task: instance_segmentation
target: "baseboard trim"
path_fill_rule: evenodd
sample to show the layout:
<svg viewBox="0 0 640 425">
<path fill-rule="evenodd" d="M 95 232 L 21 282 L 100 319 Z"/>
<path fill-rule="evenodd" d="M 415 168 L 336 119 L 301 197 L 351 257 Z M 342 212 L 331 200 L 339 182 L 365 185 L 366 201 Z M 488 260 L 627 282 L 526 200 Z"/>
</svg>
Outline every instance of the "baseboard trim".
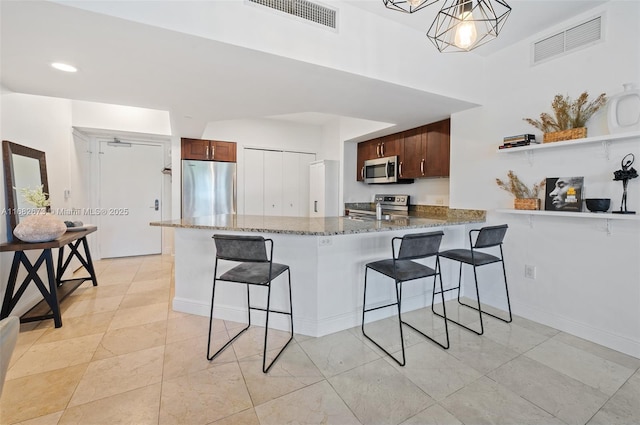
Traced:
<svg viewBox="0 0 640 425">
<path fill-rule="evenodd" d="M 519 316 L 551 327 L 612 349 L 640 359 L 640 342 L 627 337 L 609 332 L 558 314 L 551 313 L 532 306 L 518 303 L 513 306 L 513 312 Z"/>
</svg>

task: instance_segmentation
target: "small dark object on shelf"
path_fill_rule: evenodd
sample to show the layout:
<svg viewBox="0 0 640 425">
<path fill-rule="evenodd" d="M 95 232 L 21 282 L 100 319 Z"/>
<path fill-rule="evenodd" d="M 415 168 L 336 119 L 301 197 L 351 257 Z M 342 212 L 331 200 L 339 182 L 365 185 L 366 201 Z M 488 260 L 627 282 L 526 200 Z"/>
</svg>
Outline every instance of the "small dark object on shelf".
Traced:
<svg viewBox="0 0 640 425">
<path fill-rule="evenodd" d="M 627 211 L 627 188 L 629 179 L 638 178 L 638 173 L 631 165 L 634 163 L 635 157 L 632 153 L 628 153 L 621 161 L 621 165 L 622 169 L 614 172 L 614 181 L 623 181 L 623 191 L 622 200 L 621 204 L 620 211 L 613 211 L 613 213 L 622 214 L 635 214 L 635 211 Z"/>
<path fill-rule="evenodd" d="M 587 209 L 592 212 L 606 212 L 609 210 L 611 199 L 607 198 L 586 198 L 585 201 Z"/>
</svg>

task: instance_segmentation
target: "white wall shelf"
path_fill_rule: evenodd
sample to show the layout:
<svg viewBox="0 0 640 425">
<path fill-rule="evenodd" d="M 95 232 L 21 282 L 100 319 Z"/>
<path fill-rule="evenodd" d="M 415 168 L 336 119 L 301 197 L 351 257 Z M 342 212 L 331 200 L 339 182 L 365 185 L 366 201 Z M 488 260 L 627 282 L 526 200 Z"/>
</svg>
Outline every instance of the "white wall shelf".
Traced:
<svg viewBox="0 0 640 425">
<path fill-rule="evenodd" d="M 548 143 L 533 144 L 526 146 L 502 149 L 498 149 L 496 153 L 503 154 L 507 153 L 524 152 L 527 156 L 530 165 L 533 165 L 533 155 L 536 150 L 540 150 L 573 147 L 588 144 L 601 143 L 604 151 L 604 156 L 609 160 L 609 145 L 614 142 L 634 140 L 635 139 L 640 141 L 640 131 L 624 133 L 604 135 L 564 141 Z"/>
<path fill-rule="evenodd" d="M 602 219 L 606 220 L 606 228 L 607 236 L 611 234 L 610 220 L 640 220 L 640 215 L 636 214 L 623 214 L 603 213 L 581 212 L 552 211 L 534 210 L 499 209 L 498 209 L 495 212 L 510 214 L 525 215 L 529 217 L 529 224 L 532 229 L 533 227 L 533 216 L 549 216 L 560 217 L 581 218 Z"/>
<path fill-rule="evenodd" d="M 581 212 L 554 211 L 534 210 L 499 209 L 498 209 L 495 211 L 501 213 L 527 215 L 550 216 L 561 217 L 584 218 L 591 218 L 613 220 L 640 220 L 640 215 L 636 214 L 621 214 L 603 213 Z"/>
<path fill-rule="evenodd" d="M 625 133 L 604 135 L 564 141 L 548 143 L 533 144 L 526 146 L 502 149 L 497 150 L 498 153 L 510 153 L 528 151 L 532 151 L 542 149 L 550 149 L 595 143 L 603 143 L 634 139 L 640 139 L 640 131 L 632 132 Z"/>
</svg>

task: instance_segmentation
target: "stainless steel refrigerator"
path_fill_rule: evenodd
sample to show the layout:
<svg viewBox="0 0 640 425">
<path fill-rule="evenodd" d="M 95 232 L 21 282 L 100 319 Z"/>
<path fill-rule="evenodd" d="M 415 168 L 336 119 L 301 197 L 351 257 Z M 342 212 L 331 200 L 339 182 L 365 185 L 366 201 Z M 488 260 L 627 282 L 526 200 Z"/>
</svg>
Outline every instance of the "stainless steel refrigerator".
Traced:
<svg viewBox="0 0 640 425">
<path fill-rule="evenodd" d="M 209 216 L 219 214 L 236 214 L 236 164 L 228 162 L 188 160 L 182 160 L 182 218 Z"/>
</svg>

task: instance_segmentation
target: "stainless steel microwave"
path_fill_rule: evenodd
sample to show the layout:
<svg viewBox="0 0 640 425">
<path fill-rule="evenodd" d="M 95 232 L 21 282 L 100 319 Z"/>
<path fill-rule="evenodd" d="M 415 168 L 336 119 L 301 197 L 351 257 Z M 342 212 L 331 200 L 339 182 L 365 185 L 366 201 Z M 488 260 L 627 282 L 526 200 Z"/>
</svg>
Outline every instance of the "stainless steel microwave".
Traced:
<svg viewBox="0 0 640 425">
<path fill-rule="evenodd" d="M 376 184 L 385 183 L 409 182 L 408 181 L 399 179 L 399 169 L 398 156 L 393 156 L 389 157 L 379 158 L 364 161 L 363 175 L 365 183 L 372 183 Z"/>
</svg>

